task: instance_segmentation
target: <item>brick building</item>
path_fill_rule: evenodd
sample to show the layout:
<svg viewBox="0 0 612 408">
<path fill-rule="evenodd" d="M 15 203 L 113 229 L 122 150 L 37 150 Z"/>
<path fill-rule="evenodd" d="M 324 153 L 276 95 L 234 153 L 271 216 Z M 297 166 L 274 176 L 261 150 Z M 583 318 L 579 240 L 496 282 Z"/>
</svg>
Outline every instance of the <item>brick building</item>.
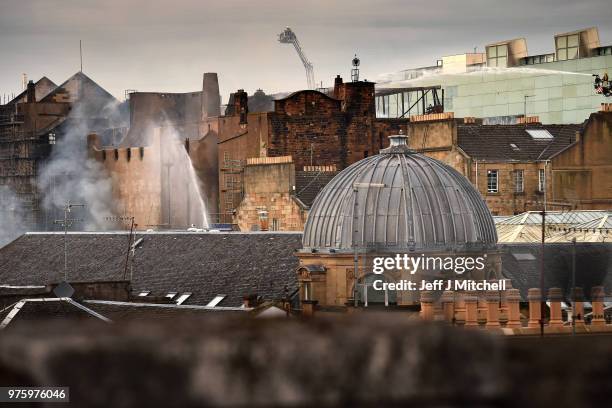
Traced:
<svg viewBox="0 0 612 408">
<path fill-rule="evenodd" d="M 376 119 L 374 100 L 375 96 L 374 83 L 362 81 L 344 83 L 339 76 L 335 79 L 333 92 L 329 95 L 313 90 L 303 90 L 274 101 L 274 112 L 249 112 L 247 94 L 242 89 L 232 95 L 225 117 L 212 118 L 219 130 L 219 167 L 220 221 L 231 223 L 244 195 L 245 187 L 244 179 L 247 159 L 256 158 L 290 156 L 296 172 L 302 172 L 310 166 L 331 166 L 340 171 L 354 162 L 376 153 L 387 144 L 386 137 L 401 130 L 406 131 L 408 119 Z M 318 172 L 310 175 L 304 174 L 305 178 L 314 177 Z"/>
</svg>

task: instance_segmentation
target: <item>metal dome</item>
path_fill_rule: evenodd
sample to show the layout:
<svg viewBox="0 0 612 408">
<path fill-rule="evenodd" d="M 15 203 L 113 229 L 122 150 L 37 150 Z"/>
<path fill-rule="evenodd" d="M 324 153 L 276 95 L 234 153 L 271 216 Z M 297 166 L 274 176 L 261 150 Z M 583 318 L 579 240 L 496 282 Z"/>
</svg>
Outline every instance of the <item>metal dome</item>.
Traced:
<svg viewBox="0 0 612 408">
<path fill-rule="evenodd" d="M 494 246 L 497 241 L 497 233 L 491 214 L 479 193 L 465 177 L 451 167 L 439 161 L 417 153 L 409 149 L 404 135 L 391 136 L 391 146 L 378 154 L 355 163 L 338 174 L 316 197 L 307 219 L 303 239 L 303 248 L 309 250 L 333 249 L 338 250 L 370 249 L 378 251 L 435 250 L 468 250 Z"/>
</svg>

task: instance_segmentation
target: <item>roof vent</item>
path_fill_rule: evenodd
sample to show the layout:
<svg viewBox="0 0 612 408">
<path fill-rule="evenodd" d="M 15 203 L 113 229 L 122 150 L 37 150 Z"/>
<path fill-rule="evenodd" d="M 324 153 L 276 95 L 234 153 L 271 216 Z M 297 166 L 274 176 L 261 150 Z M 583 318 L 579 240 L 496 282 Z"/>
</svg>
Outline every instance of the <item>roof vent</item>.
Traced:
<svg viewBox="0 0 612 408">
<path fill-rule="evenodd" d="M 381 153 L 393 154 L 396 153 L 405 153 L 412 152 L 408 146 L 408 137 L 402 133 L 401 129 L 398 134 L 389 136 L 390 144 L 388 148 L 381 150 Z"/>
</svg>

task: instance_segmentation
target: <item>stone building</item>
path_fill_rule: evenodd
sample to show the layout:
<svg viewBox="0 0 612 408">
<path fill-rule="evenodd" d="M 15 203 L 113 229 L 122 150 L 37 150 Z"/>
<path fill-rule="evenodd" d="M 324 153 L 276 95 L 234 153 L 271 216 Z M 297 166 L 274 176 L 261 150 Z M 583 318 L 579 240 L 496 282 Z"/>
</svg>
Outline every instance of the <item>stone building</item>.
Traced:
<svg viewBox="0 0 612 408">
<path fill-rule="evenodd" d="M 610 127 L 612 113 L 604 103 L 601 111 L 593 114 L 584 124 L 564 125 L 543 125 L 534 117 L 527 117 L 527 124 L 503 125 L 485 125 L 476 118 L 453 119 L 447 112 L 448 117 L 425 115 L 411 118 L 409 129 L 411 148 L 426 155 L 445 162 L 467 177 L 482 195 L 493 215 L 513 215 L 528 211 L 541 210 L 546 203 L 547 209 L 612 209 L 612 188 L 610 184 L 610 167 L 609 162 L 612 133 Z"/>
<path fill-rule="evenodd" d="M 297 231 L 302 231 L 307 217 L 308 211 L 318 193 L 337 173 L 335 166 L 307 166 L 302 170 L 296 171 L 292 156 L 248 158 L 243 171 L 243 197 L 236 211 L 235 221 L 241 230 L 245 231 L 254 230 L 265 230 L 276 231 L 280 230 Z"/>
<path fill-rule="evenodd" d="M 296 172 L 304 171 L 311 166 L 331 166 L 340 171 L 353 163 L 378 152 L 386 144 L 386 137 L 401 130 L 406 131 L 407 119 L 376 119 L 374 100 L 375 96 L 374 83 L 365 81 L 345 82 L 338 76 L 335 80 L 332 96 L 313 90 L 303 90 L 274 101 L 274 110 L 270 112 L 249 112 L 247 93 L 241 90 L 233 94 L 225 116 L 211 119 L 219 133 L 218 159 L 219 163 L 220 220 L 231 223 L 242 200 L 244 191 L 244 170 L 247 159 L 269 157 L 291 156 Z"/>
<path fill-rule="evenodd" d="M 114 145 L 103 144 L 98 135 L 90 135 L 89 155 L 97 161 L 112 180 L 112 192 L 115 203 L 115 212 L 126 217 L 133 217 L 138 229 L 159 228 L 171 228 L 208 227 L 212 217 L 216 218 L 218 197 L 217 134 L 217 123 L 209 118 L 218 118 L 220 114 L 220 100 L 217 73 L 204 73 L 202 91 L 186 93 L 171 93 L 133 92 L 129 93 L 130 123 L 129 130 L 123 139 Z"/>
<path fill-rule="evenodd" d="M 381 275 L 373 274 L 373 259 L 377 257 L 393 257 L 397 254 L 433 257 L 482 257 L 483 265 L 461 275 L 475 279 L 490 279 L 501 278 L 500 255 L 496 247 L 497 235 L 493 219 L 482 198 L 469 181 L 452 167 L 410 149 L 406 143 L 406 135 L 391 136 L 391 146 L 378 154 L 362 160 L 340 172 L 318 195 L 308 216 L 303 237 L 303 249 L 297 253 L 301 263 L 297 273 L 300 284 L 300 298 L 304 301 L 316 301 L 325 306 L 344 306 L 349 302 L 410 305 L 418 301 L 418 290 L 408 291 L 374 290 L 373 285 L 376 279 L 391 283 L 410 281 L 420 285 L 421 280 L 430 280 L 438 278 L 458 279 L 453 271 L 445 271 L 440 267 L 420 267 L 414 271 L 394 268 Z"/>
<path fill-rule="evenodd" d="M 601 112 L 592 113 L 581 131 L 576 133 L 576 137 L 573 143 L 550 157 L 550 166 L 552 173 L 551 188 L 548 195 L 551 202 L 569 203 L 573 208 L 582 209 L 612 209 L 612 104 L 602 104 Z"/>
</svg>

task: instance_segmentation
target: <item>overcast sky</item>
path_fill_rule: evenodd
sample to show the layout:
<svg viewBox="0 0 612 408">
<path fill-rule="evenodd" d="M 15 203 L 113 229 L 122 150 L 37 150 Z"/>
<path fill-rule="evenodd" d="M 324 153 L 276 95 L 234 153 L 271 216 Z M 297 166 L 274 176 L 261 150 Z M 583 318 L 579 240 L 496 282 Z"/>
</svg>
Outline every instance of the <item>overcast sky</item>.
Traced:
<svg viewBox="0 0 612 408">
<path fill-rule="evenodd" d="M 277 43 L 277 34 L 287 25 L 296 32 L 306 54 L 314 66 L 316 80 L 330 86 L 336 73 L 350 78 L 350 62 L 355 52 L 362 59 L 362 79 L 375 80 L 382 74 L 413 67 L 432 65 L 440 57 L 484 48 L 489 42 L 520 37 L 527 38 L 529 54 L 553 52 L 553 34 L 593 26 L 598 26 L 602 45 L 612 44 L 612 7 L 609 0 L 302 0 L 222 0 L 214 2 L 207 0 L 0 0 L 0 94 L 20 91 L 22 72 L 35 81 L 44 75 L 59 84 L 79 69 L 79 39 L 83 40 L 84 72 L 117 97 L 123 100 L 124 90 L 179 92 L 200 90 L 203 72 L 218 71 L 223 102 L 234 89 L 243 88 L 250 93 L 261 87 L 268 93 L 305 88 L 304 68 L 291 46 Z"/>
</svg>

